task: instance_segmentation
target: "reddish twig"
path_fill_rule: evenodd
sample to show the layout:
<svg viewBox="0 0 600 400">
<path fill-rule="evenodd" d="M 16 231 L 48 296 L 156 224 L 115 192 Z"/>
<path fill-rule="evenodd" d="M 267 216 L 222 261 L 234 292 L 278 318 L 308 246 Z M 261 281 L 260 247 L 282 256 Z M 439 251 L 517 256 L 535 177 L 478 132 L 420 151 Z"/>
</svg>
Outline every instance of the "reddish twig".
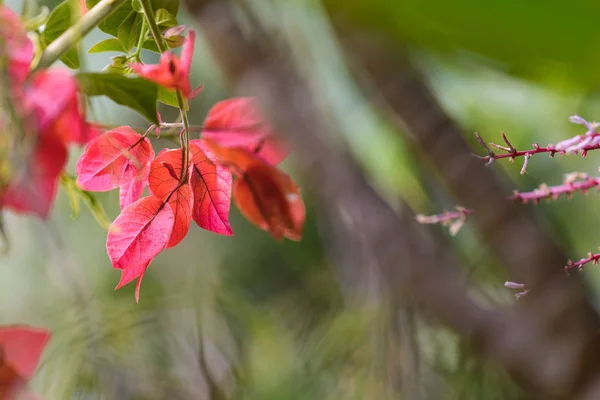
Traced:
<svg viewBox="0 0 600 400">
<path fill-rule="evenodd" d="M 504 132 L 501 133 L 506 146 L 500 145 L 493 143 L 488 144 L 475 132 L 475 136 L 480 145 L 487 151 L 488 155 L 484 156 L 474 155 L 490 166 L 495 160 L 499 159 L 508 158 L 512 163 L 518 157 L 524 157 L 525 161 L 520 174 L 524 174 L 530 157 L 536 154 L 547 153 L 552 157 L 556 154 L 563 155 L 568 153 L 575 154 L 579 154 L 584 158 L 588 151 L 600 149 L 600 133 L 595 130 L 598 126 L 597 122 L 589 123 L 578 115 L 570 117 L 570 121 L 577 124 L 585 125 L 588 129 L 585 134 L 576 136 L 562 141 L 554 145 L 550 144 L 546 147 L 541 147 L 536 143 L 533 144 L 533 149 L 519 151 L 510 142 Z M 495 154 L 491 148 L 506 152 L 506 154 Z"/>
<path fill-rule="evenodd" d="M 597 187 L 600 191 L 600 177 L 589 177 L 586 173 L 575 172 L 565 175 L 562 185 L 550 186 L 543 184 L 538 188 L 529 192 L 521 192 L 515 191 L 512 196 L 508 197 L 508 200 L 519 201 L 525 204 L 531 201 L 537 205 L 542 199 L 556 200 L 562 195 L 569 197 L 578 191 L 586 194 L 588 190 Z M 416 216 L 418 223 L 431 224 L 439 223 L 444 226 L 449 225 L 452 235 L 455 235 L 465 222 L 467 216 L 473 212 L 474 210 L 457 206 L 455 211 L 445 211 L 440 214 L 426 216 L 420 213 Z"/>
<path fill-rule="evenodd" d="M 600 260 L 600 253 L 595 253 L 589 252 L 586 258 L 583 258 L 576 262 L 571 261 L 573 260 L 568 260 L 567 264 L 564 268 L 565 272 L 568 273 L 574 270 L 582 271 L 585 265 L 591 263 L 594 265 L 598 264 Z"/>
<path fill-rule="evenodd" d="M 524 204 L 531 201 L 537 204 L 544 199 L 549 199 L 556 200 L 562 195 L 569 197 L 574 193 L 579 191 L 585 194 L 589 189 L 600 186 L 600 177 L 590 177 L 584 173 L 579 173 L 575 172 L 566 175 L 562 185 L 550 186 L 543 184 L 540 187 L 530 192 L 525 192 L 521 193 L 517 191 L 509 198 L 511 200 L 520 201 Z"/>
</svg>

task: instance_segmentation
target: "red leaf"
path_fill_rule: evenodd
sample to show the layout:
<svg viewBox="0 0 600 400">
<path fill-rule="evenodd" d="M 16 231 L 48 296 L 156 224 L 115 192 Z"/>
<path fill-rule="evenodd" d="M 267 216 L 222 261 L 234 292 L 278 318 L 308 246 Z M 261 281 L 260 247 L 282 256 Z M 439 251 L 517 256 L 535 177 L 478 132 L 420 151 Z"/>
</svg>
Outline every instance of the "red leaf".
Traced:
<svg viewBox="0 0 600 400">
<path fill-rule="evenodd" d="M 0 54 L 0 58 L 6 58 L 9 80 L 14 87 L 19 87 L 24 81 L 29 72 L 30 67 L 34 54 L 33 44 L 27 36 L 25 28 L 17 15 L 6 6 L 0 5 L 0 36 L 4 42 L 2 48 L 2 54 Z"/>
<path fill-rule="evenodd" d="M 107 252 L 114 268 L 124 270 L 122 279 L 118 287 L 122 286 L 141 275 L 150 262 L 166 247 L 173 229 L 174 217 L 171 208 L 163 204 L 162 200 L 154 196 L 149 196 L 141 199 L 126 207 L 110 227 L 107 239 Z"/>
<path fill-rule="evenodd" d="M 191 140 L 190 145 L 190 158 L 192 159 L 190 181 L 193 192 L 194 202 L 192 214 L 194 220 L 201 227 L 219 234 L 228 235 L 233 234 L 228 218 L 231 201 L 231 195 L 232 175 L 226 167 L 214 163 L 215 157 L 203 140 Z"/>
<path fill-rule="evenodd" d="M 268 231 L 275 239 L 280 239 L 284 236 L 292 240 L 299 241 L 302 236 L 302 230 L 305 218 L 305 207 L 297 186 L 288 175 L 265 163 L 258 161 L 248 167 L 241 179 L 237 179 L 234 183 L 233 189 L 235 202 L 240 211 L 248 220 L 264 230 Z"/>
<path fill-rule="evenodd" d="M 121 210 L 122 210 L 129 205 L 140 199 L 143 193 L 148 178 L 149 168 L 144 169 L 145 172 L 140 174 L 140 176 L 133 179 L 120 185 L 120 206 Z"/>
<path fill-rule="evenodd" d="M 131 63 L 130 68 L 139 75 L 146 79 L 154 82 L 166 88 L 180 90 L 186 98 L 193 98 L 199 91 L 201 87 L 192 91 L 189 78 L 195 42 L 195 32 L 190 29 L 189 35 L 183 46 L 180 58 L 170 51 L 162 53 L 159 64 L 149 65 L 144 65 L 140 63 Z"/>
<path fill-rule="evenodd" d="M 39 136 L 30 157 L 25 157 L 25 165 L 18 166 L 12 174 L 10 182 L 2 195 L 2 205 L 15 211 L 24 213 L 32 212 L 45 219 L 48 215 L 56 194 L 59 176 L 65 165 L 67 158 L 67 150 L 64 144 L 53 136 Z"/>
<path fill-rule="evenodd" d="M 107 191 L 129 183 L 136 178 L 143 180 L 144 174 L 154 156 L 154 151 L 148 139 L 133 131 L 130 127 L 124 126 L 108 132 L 91 141 L 78 161 L 76 168 L 77 176 L 77 182 L 83 189 L 91 191 Z"/>
<path fill-rule="evenodd" d="M 25 380 L 30 380 L 36 369 L 44 349 L 51 335 L 47 330 L 34 328 L 27 326 L 16 325 L 10 326 L 0 327 L 0 347 L 3 351 L 3 358 L 4 362 L 0 364 L 6 364 L 13 368 L 18 375 Z"/>
<path fill-rule="evenodd" d="M 192 207 L 193 197 L 188 183 L 179 181 L 182 173 L 182 149 L 176 149 L 174 150 L 163 150 L 151 164 L 150 173 L 148 180 L 150 192 L 163 201 L 168 201 L 174 216 L 174 225 L 170 239 L 167 248 L 173 247 L 181 241 L 186 235 L 189 229 L 192 216 Z"/>
<path fill-rule="evenodd" d="M 22 391 L 25 386 L 26 382 L 20 377 L 16 371 L 7 364 L 0 364 L 0 400 L 12 400 L 16 398 Z"/>
<path fill-rule="evenodd" d="M 242 148 L 236 147 L 226 147 L 218 144 L 212 140 L 205 139 L 201 141 L 206 149 L 214 156 L 215 162 L 228 168 L 237 176 L 243 175 L 247 168 L 257 162 L 263 161 L 255 155 Z M 194 140 L 190 142 L 197 142 Z"/>
<path fill-rule="evenodd" d="M 205 121 L 202 133 L 203 138 L 212 140 L 221 146 L 242 148 L 255 154 L 270 164 L 276 165 L 285 159 L 289 151 L 284 144 L 276 135 L 273 129 L 260 111 L 254 98 L 243 97 L 229 99 L 218 102 L 210 110 Z"/>
<path fill-rule="evenodd" d="M 33 113 L 36 117 L 38 131 L 42 134 L 54 135 L 62 140 L 65 144 L 76 143 L 84 145 L 98 134 L 97 128 L 85 122 L 84 113 L 78 95 L 79 88 L 73 76 L 67 70 L 56 69 L 54 70 L 43 70 L 36 73 L 33 77 L 25 93 L 24 103 L 25 109 Z"/>
<path fill-rule="evenodd" d="M 140 268 L 131 269 L 127 269 L 121 270 L 121 278 L 118 284 L 115 289 L 115 290 L 119 289 L 132 281 L 137 278 L 138 280 L 136 284 L 135 295 L 136 302 L 139 303 L 139 299 L 140 293 L 141 283 L 146 270 L 152 261 L 147 263 L 147 264 Z"/>
</svg>

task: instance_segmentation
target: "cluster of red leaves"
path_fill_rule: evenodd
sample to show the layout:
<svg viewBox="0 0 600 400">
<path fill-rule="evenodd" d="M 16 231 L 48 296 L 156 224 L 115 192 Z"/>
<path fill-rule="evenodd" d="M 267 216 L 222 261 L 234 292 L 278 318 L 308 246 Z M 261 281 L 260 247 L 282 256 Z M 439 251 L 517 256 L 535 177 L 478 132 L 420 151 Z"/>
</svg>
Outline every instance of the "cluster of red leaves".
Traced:
<svg viewBox="0 0 600 400">
<path fill-rule="evenodd" d="M 228 218 L 232 194 L 238 208 L 248 220 L 278 239 L 285 237 L 294 240 L 300 240 L 305 216 L 305 208 L 297 186 L 290 177 L 275 166 L 287 156 L 287 151 L 259 110 L 253 98 L 234 98 L 217 103 L 208 113 L 201 138 L 190 141 L 188 163 L 183 149 L 164 149 L 156 157 L 149 139 L 127 127 L 121 127 L 103 134 L 90 142 L 77 164 L 77 183 L 88 191 L 105 191 L 120 188 L 122 212 L 111 225 L 107 240 L 107 252 L 114 268 L 121 270 L 122 275 L 117 289 L 137 279 L 136 298 L 139 302 L 139 289 L 146 268 L 161 251 L 176 246 L 186 235 L 193 219 L 199 227 L 224 235 L 233 234 Z M 140 198 L 147 184 L 150 194 L 146 197 Z"/>
<path fill-rule="evenodd" d="M 44 349 L 50 338 L 50 334 L 47 330 L 15 325 L 11 326 L 0 327 L 0 400 L 12 400 L 18 398 L 27 398 L 34 399 L 35 397 L 25 392 L 26 384 L 32 377 L 37 367 Z"/>
<path fill-rule="evenodd" d="M 248 220 L 278 239 L 285 237 L 300 241 L 305 215 L 305 208 L 297 186 L 288 175 L 279 170 L 276 166 L 287 157 L 288 151 L 260 111 L 253 98 L 234 98 L 217 103 L 208 113 L 200 139 L 190 140 L 187 147 L 176 149 L 165 149 L 156 156 L 149 139 L 126 126 L 109 131 L 90 142 L 77 164 L 77 183 L 84 189 L 90 191 L 106 191 L 119 188 L 121 213 L 111 225 L 107 239 L 107 252 L 114 268 L 121 270 L 121 278 L 117 289 L 137 279 L 136 298 L 138 302 L 141 282 L 147 267 L 161 251 L 176 246 L 187 235 L 192 219 L 199 227 L 224 235 L 233 235 L 228 218 L 232 195 L 240 211 Z M 158 65 L 131 64 L 131 68 L 140 75 L 169 89 L 175 89 L 188 99 L 197 94 L 200 88 L 191 90 L 189 75 L 193 55 L 195 35 L 192 30 L 182 49 L 181 58 L 169 51 L 162 54 Z M 147 184 L 150 196 L 140 198 Z"/>
<path fill-rule="evenodd" d="M 86 123 L 83 110 L 78 95 L 78 88 L 75 80 L 66 70 L 54 69 L 40 70 L 29 77 L 30 66 L 34 55 L 34 49 L 18 16 L 5 6 L 0 6 L 0 69 L 8 71 L 8 82 L 0 87 L 6 100 L 15 110 L 14 122 L 0 116 L 0 127 L 3 131 L 9 127 L 19 132 L 15 135 L 7 135 L 15 138 L 9 148 L 0 148 L 4 163 L 8 162 L 8 152 L 18 165 L 8 165 L 9 180 L 0 182 L 0 208 L 5 207 L 21 213 L 33 213 L 43 218 L 47 217 L 56 194 L 59 177 L 66 164 L 69 145 L 73 143 L 83 145 L 96 135 L 96 129 Z"/>
</svg>

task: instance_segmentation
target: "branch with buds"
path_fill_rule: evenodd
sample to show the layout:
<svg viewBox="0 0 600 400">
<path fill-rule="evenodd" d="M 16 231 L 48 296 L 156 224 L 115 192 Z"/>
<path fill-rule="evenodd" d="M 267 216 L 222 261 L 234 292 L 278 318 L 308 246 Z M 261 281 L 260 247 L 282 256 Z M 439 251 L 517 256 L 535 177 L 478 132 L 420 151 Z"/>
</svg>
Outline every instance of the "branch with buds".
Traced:
<svg viewBox="0 0 600 400">
<path fill-rule="evenodd" d="M 599 125 L 596 121 L 591 123 L 577 115 L 569 117 L 570 122 L 586 126 L 587 130 L 585 134 L 576 136 L 562 141 L 554 145 L 550 144 L 545 147 L 541 147 L 536 143 L 532 144 L 533 148 L 528 150 L 517 150 L 511 143 L 504 132 L 500 133 L 506 145 L 501 145 L 493 143 L 487 144 L 478 133 L 474 133 L 479 144 L 487 151 L 488 156 L 473 155 L 483 161 L 489 166 L 496 160 L 506 158 L 508 158 L 510 162 L 514 162 L 517 157 L 524 157 L 524 162 L 521 170 L 521 174 L 525 174 L 530 159 L 534 154 L 547 153 L 552 157 L 556 154 L 562 155 L 567 154 L 586 156 L 588 151 L 600 149 L 600 133 L 596 131 Z M 491 148 L 505 152 L 504 154 L 496 154 Z"/>
<path fill-rule="evenodd" d="M 514 162 L 517 157 L 523 157 L 524 161 L 520 173 L 525 174 L 531 157 L 536 154 L 548 152 L 551 158 L 556 154 L 579 154 L 584 158 L 588 151 L 600 149 L 600 133 L 596 131 L 600 125 L 596 122 L 589 122 L 577 115 L 569 117 L 570 122 L 584 126 L 588 129 L 585 134 L 576 136 L 562 141 L 554 145 L 550 144 L 546 147 L 540 147 L 537 143 L 533 144 L 533 149 L 525 150 L 517 150 L 512 144 L 503 131 L 501 135 L 505 145 L 501 145 L 493 143 L 488 144 L 475 132 L 475 136 L 478 142 L 487 152 L 487 156 L 473 155 L 483 161 L 488 166 L 498 159 L 508 158 L 510 162 Z M 591 189 L 596 188 L 600 191 L 600 177 L 591 177 L 585 173 L 576 172 L 566 174 L 562 184 L 554 186 L 542 184 L 535 190 L 528 192 L 520 192 L 516 191 L 507 199 L 524 203 L 532 202 L 537 205 L 542 200 L 557 200 L 562 194 L 569 198 L 576 192 L 586 193 Z M 426 216 L 420 213 L 415 217 L 419 223 L 430 224 L 438 223 L 444 226 L 449 226 L 450 235 L 455 236 L 465 223 L 467 216 L 475 211 L 458 206 L 455 211 L 445 211 L 440 214 Z M 566 273 L 576 270 L 582 271 L 586 264 L 597 265 L 600 261 L 600 253 L 593 253 L 589 252 L 587 257 L 575 262 L 570 259 L 564 269 Z M 528 293 L 530 289 L 524 283 L 506 282 L 504 286 L 511 289 L 520 290 L 516 295 L 517 299 Z M 494 150 L 505 152 L 502 154 L 495 154 Z"/>
<path fill-rule="evenodd" d="M 574 270 L 582 271 L 585 265 L 589 264 L 596 265 L 600 262 L 600 253 L 593 254 L 595 253 L 589 252 L 586 258 L 583 258 L 576 262 L 571 261 L 573 260 L 568 260 L 567 264 L 564 269 L 566 273 L 568 273 Z"/>
<path fill-rule="evenodd" d="M 557 200 L 562 194 L 569 198 L 576 192 L 586 193 L 593 188 L 600 190 L 600 177 L 591 177 L 584 173 L 578 172 L 574 172 L 565 175 L 562 185 L 549 186 L 545 184 L 540 185 L 537 189 L 529 192 L 522 192 L 514 191 L 512 196 L 508 197 L 507 200 L 519 201 L 524 204 L 531 202 L 537 205 L 542 200 Z M 468 215 L 474 212 L 474 210 L 457 206 L 455 211 L 445 211 L 439 214 L 431 215 L 418 214 L 416 218 L 419 223 L 428 224 L 434 224 L 438 223 L 444 226 L 449 226 L 450 232 L 453 236 L 457 234 L 460 229 L 463 225 Z"/>
</svg>

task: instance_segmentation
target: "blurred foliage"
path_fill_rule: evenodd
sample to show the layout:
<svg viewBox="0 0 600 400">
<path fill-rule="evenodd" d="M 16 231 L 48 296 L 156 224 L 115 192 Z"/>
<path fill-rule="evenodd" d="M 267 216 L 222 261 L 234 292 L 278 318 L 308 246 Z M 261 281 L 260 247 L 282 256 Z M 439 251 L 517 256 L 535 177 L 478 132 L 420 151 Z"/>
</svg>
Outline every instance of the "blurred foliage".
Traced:
<svg viewBox="0 0 600 400">
<path fill-rule="evenodd" d="M 311 194 L 312 188 L 304 183 L 292 156 L 285 166 L 300 183 L 309 209 L 305 235 L 301 243 L 276 242 L 232 211 L 233 237 L 217 236 L 194 226 L 182 244 L 158 257 L 145 276 L 140 305 L 135 304 L 132 285 L 113 292 L 119 273 L 111 269 L 105 250 L 106 232 L 84 207 L 76 220 L 71 219 L 68 191 L 61 189 L 50 223 L 8 214 L 3 221 L 12 247 L 0 260 L 0 323 L 26 323 L 48 326 L 55 334 L 32 388 L 46 399 L 197 399 L 207 386 L 203 378 L 208 373 L 232 399 L 399 399 L 390 364 L 418 349 L 422 366 L 418 373 L 423 398 L 464 399 L 516 399 L 523 395 L 497 366 L 474 357 L 469 345 L 422 314 L 415 317 L 415 348 L 404 343 L 394 329 L 399 306 L 386 297 L 371 302 L 354 298 L 340 284 L 338 267 L 331 264 Z M 433 213 L 456 205 L 426 164 L 421 163 L 408 144 L 357 89 L 329 25 L 328 14 L 345 20 L 356 28 L 375 31 L 412 50 L 443 106 L 470 136 L 476 130 L 488 141 L 497 141 L 505 130 L 516 147 L 550 143 L 583 132 L 566 119 L 576 112 L 591 120 L 600 108 L 596 47 L 600 37 L 594 24 L 600 5 L 591 1 L 519 1 L 357 0 L 304 0 L 288 1 L 256 0 L 251 3 L 274 32 L 293 49 L 295 59 L 341 139 L 348 143 L 379 192 L 393 205 L 404 199 L 418 212 Z M 596 193 L 532 207 L 573 259 L 582 256 L 600 244 L 596 229 L 600 222 Z M 512 304 L 512 293 L 502 288 L 505 273 L 467 224 L 453 241 L 467 276 L 480 286 L 482 303 Z M 586 157 L 533 157 L 526 176 L 519 175 L 520 165 L 498 162 L 492 167 L 508 174 L 519 190 L 531 190 L 543 182 L 557 185 L 567 171 L 582 171 L 594 174 L 598 166 L 594 152 Z M 205 90 L 191 104 L 190 122 L 198 125 L 213 102 L 230 96 L 204 42 L 198 38 L 192 84 L 205 83 Z M 141 117 L 105 99 L 92 99 L 91 117 L 96 120 L 145 128 Z M 82 42 L 82 62 L 94 73 L 109 63 L 110 53 L 87 54 L 87 49 L 110 37 L 97 29 Z M 111 220 L 119 213 L 117 192 L 96 195 Z M 584 273 L 599 293 L 600 274 L 593 268 Z M 177 118 L 177 111 L 161 106 L 161 114 L 166 122 Z M 157 61 L 156 53 L 142 52 L 145 62 Z M 184 12 L 179 12 L 179 22 L 194 25 Z M 78 154 L 73 152 L 68 171 L 72 174 Z M 8 6 L 20 11 L 20 2 L 8 0 Z M 52 9 L 59 1 L 42 2 Z"/>
<path fill-rule="evenodd" d="M 458 52 L 475 53 L 478 57 L 489 58 L 511 73 L 536 80 L 557 74 L 581 85 L 596 85 L 599 80 L 596 68 L 600 58 L 593 49 L 600 43 L 600 35 L 594 27 L 595 18 L 600 10 L 600 4 L 592 0 L 576 0 L 566 4 L 561 0 L 539 1 L 523 1 L 515 0 L 482 2 L 475 0 L 461 0 L 450 2 L 439 0 L 406 0 L 402 1 L 378 0 L 367 2 L 355 0 L 324 0 L 331 13 L 361 27 L 380 32 L 400 43 L 408 43 L 454 55 Z"/>
</svg>

